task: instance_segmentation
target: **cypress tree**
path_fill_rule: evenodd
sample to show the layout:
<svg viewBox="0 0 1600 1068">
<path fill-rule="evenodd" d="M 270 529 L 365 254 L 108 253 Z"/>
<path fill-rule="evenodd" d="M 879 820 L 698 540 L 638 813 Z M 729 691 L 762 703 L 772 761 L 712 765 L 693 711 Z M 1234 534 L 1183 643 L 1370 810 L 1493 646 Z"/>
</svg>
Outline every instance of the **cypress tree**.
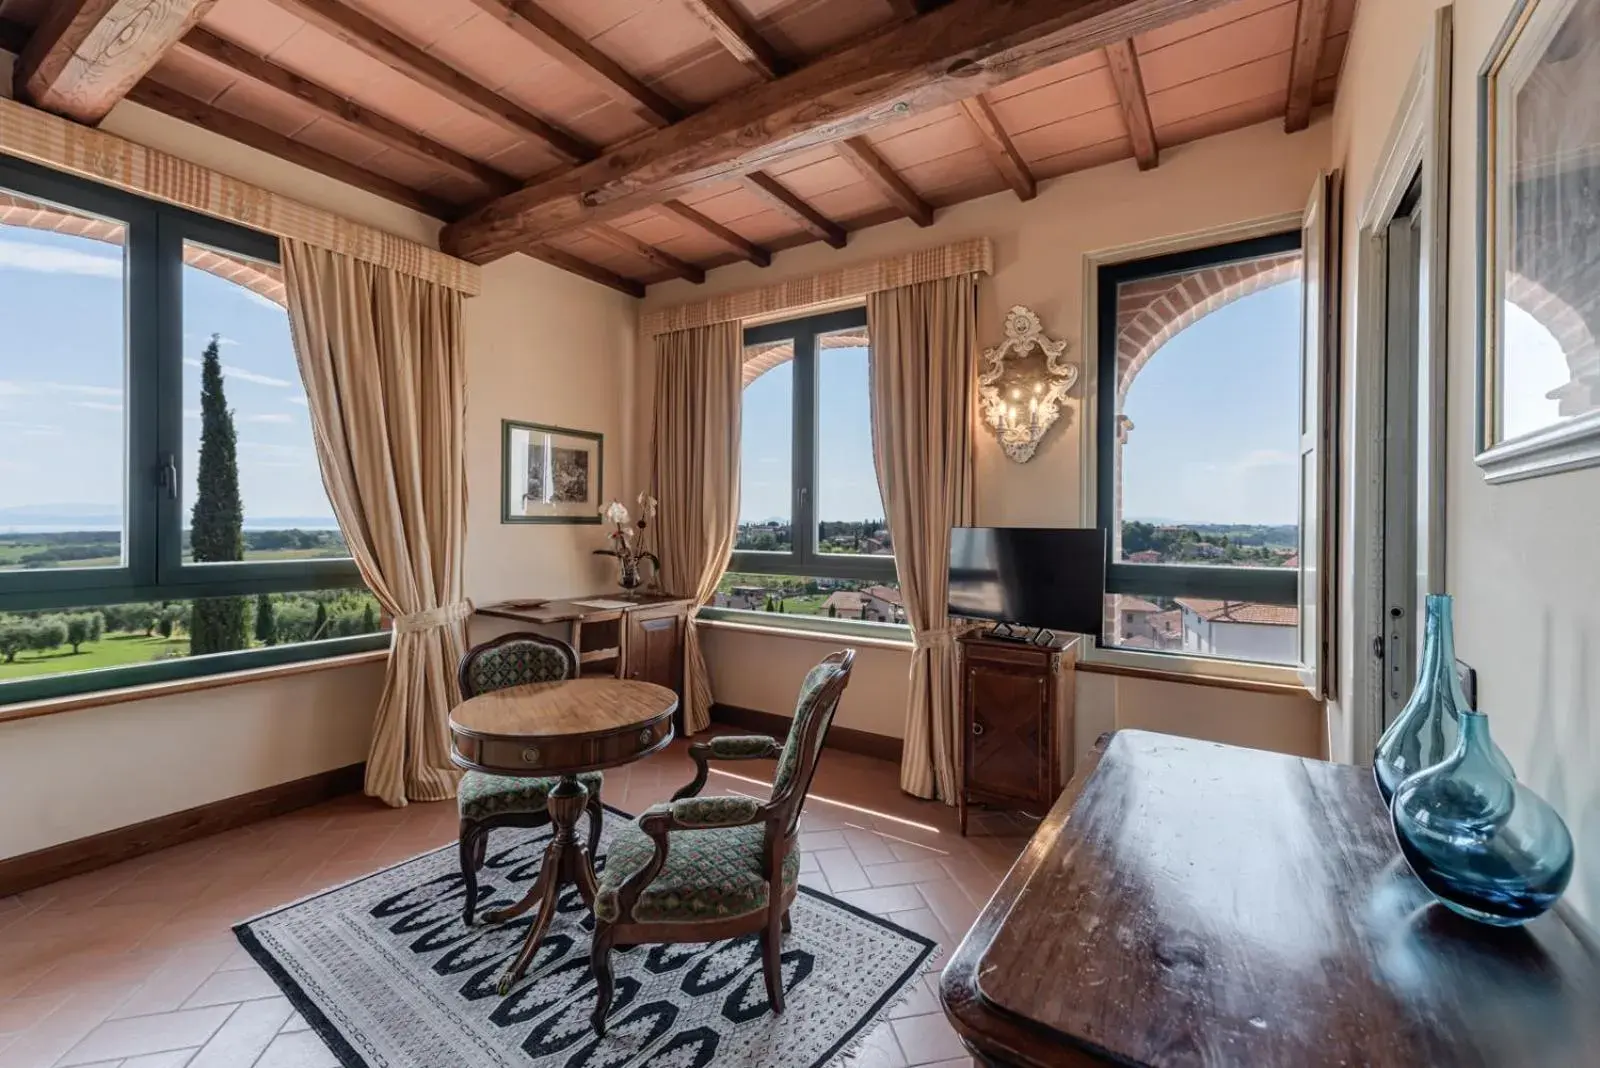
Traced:
<svg viewBox="0 0 1600 1068">
<path fill-rule="evenodd" d="M 313 627 L 312 640 L 318 640 L 328 636 L 327 631 L 329 621 L 326 603 L 322 601 L 317 601 Z"/>
<path fill-rule="evenodd" d="M 239 488 L 236 434 L 231 411 L 227 408 L 219 350 L 219 335 L 213 334 L 204 352 L 202 362 L 201 405 L 202 428 L 197 473 L 197 494 L 192 512 L 190 541 L 195 562 L 230 562 L 243 560 L 242 501 Z M 246 626 L 246 598 L 235 597 L 197 599 L 193 602 L 190 629 L 192 656 L 243 649 L 248 645 Z"/>
<path fill-rule="evenodd" d="M 373 603 L 371 600 L 367 600 L 364 604 L 361 622 L 361 634 L 372 634 L 377 633 L 379 629 Z"/>
<path fill-rule="evenodd" d="M 276 615 L 273 603 L 268 594 L 263 593 L 257 596 L 254 629 L 254 635 L 256 640 L 267 646 L 275 645 L 278 641 Z"/>
</svg>

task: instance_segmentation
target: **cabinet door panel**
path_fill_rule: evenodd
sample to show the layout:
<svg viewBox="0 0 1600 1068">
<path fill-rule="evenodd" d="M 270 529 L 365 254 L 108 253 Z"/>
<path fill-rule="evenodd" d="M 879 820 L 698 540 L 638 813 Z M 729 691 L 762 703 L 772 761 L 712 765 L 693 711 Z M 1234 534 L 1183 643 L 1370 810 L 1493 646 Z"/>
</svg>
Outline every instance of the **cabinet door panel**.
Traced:
<svg viewBox="0 0 1600 1068">
<path fill-rule="evenodd" d="M 627 677 L 668 687 L 682 694 L 682 652 L 685 618 L 680 609 L 636 612 L 630 616 Z"/>
<path fill-rule="evenodd" d="M 970 661 L 966 670 L 967 706 L 970 711 L 966 742 L 966 782 L 972 788 L 1014 797 L 1033 799 L 1042 798 L 1046 790 L 1044 756 L 1048 741 L 1043 735 L 1049 704 L 1049 676 L 1007 665 Z"/>
</svg>

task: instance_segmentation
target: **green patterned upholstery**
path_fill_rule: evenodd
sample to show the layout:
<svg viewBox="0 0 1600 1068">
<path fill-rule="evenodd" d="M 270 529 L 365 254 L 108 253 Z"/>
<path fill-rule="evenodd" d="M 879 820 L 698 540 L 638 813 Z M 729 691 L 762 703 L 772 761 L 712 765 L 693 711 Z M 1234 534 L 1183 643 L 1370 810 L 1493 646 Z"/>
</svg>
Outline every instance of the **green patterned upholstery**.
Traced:
<svg viewBox="0 0 1600 1068">
<path fill-rule="evenodd" d="M 560 781 L 554 777 L 530 778 L 498 776 L 469 770 L 462 778 L 457 793 L 460 815 L 463 819 L 478 820 L 497 815 L 542 813 L 546 810 L 548 795 Z M 598 772 L 579 774 L 578 779 L 592 796 L 597 796 L 602 786 L 602 775 Z"/>
<path fill-rule="evenodd" d="M 774 738 L 764 735 L 722 735 L 711 738 L 708 743 L 709 752 L 713 757 L 733 759 L 766 756 L 778 749 L 778 743 Z"/>
<path fill-rule="evenodd" d="M 830 681 L 844 672 L 838 664 L 824 662 L 810 670 L 802 684 L 790 730 L 774 776 L 773 796 L 777 796 L 789 784 L 801 763 L 801 742 L 808 724 L 818 715 L 825 715 L 827 719 L 816 733 L 816 745 L 820 747 L 837 706 L 836 701 L 826 708 L 820 708 L 817 699 L 820 692 Z"/>
<path fill-rule="evenodd" d="M 701 828 L 724 826 L 752 821 L 761 810 L 762 803 L 752 797 L 738 796 L 711 796 L 680 799 L 671 803 L 670 812 L 675 821 L 683 825 Z"/>
<path fill-rule="evenodd" d="M 565 680 L 572 675 L 571 665 L 563 649 L 553 644 L 528 640 L 515 640 L 473 654 L 467 668 L 465 682 L 467 690 L 474 695 L 512 686 Z"/>
<path fill-rule="evenodd" d="M 767 908 L 769 898 L 768 882 L 761 876 L 761 859 L 764 846 L 764 824 L 671 831 L 668 857 L 658 875 L 640 895 L 630 919 L 635 922 L 697 922 L 741 916 Z M 646 867 L 655 851 L 654 841 L 633 821 L 620 826 L 609 850 L 604 871 L 600 873 L 594 912 L 602 922 L 619 921 L 619 891 L 626 879 Z M 791 850 L 782 863 L 783 887 L 792 887 L 798 878 L 799 852 Z"/>
</svg>

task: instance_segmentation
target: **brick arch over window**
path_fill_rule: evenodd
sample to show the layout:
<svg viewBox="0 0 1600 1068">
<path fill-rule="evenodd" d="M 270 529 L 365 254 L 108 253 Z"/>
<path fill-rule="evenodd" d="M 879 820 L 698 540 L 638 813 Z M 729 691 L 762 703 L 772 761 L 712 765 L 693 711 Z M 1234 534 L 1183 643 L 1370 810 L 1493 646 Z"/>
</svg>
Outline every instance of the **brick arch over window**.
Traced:
<svg viewBox="0 0 1600 1068">
<path fill-rule="evenodd" d="M 1130 384 L 1153 355 L 1171 338 L 1206 315 L 1245 296 L 1300 276 L 1301 258 L 1297 251 L 1124 284 L 1118 292 L 1118 321 L 1124 324 L 1118 334 L 1118 396 L 1125 396 Z"/>
<path fill-rule="evenodd" d="M 0 193 L 0 224 L 84 237 L 121 247 L 124 239 L 124 227 L 113 222 L 55 209 L 12 194 Z M 194 244 L 185 244 L 184 256 L 186 264 L 240 285 L 281 307 L 286 307 L 286 292 L 280 268 L 217 252 Z"/>
<path fill-rule="evenodd" d="M 793 341 L 783 340 L 756 346 L 754 351 L 747 355 L 742 368 L 742 385 L 747 386 L 766 372 L 794 359 Z M 865 329 L 840 331 L 819 336 L 822 349 L 853 348 L 867 347 L 868 337 Z"/>
<path fill-rule="evenodd" d="M 1511 272 L 1506 279 L 1506 299 L 1525 312 L 1553 335 L 1566 360 L 1570 374 L 1569 381 L 1551 395 L 1560 402 L 1559 412 L 1563 416 L 1582 414 L 1590 409 L 1595 399 L 1600 398 L 1600 346 L 1582 314 L 1563 299 L 1533 280 Z"/>
</svg>

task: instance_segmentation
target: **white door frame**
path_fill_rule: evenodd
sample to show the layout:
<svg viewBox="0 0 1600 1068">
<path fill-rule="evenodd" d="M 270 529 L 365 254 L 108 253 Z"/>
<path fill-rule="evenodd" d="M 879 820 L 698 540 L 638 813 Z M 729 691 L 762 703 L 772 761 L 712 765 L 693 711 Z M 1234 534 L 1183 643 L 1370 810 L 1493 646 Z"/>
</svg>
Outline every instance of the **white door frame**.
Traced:
<svg viewBox="0 0 1600 1068">
<path fill-rule="evenodd" d="M 1429 326 L 1418 377 L 1419 398 L 1425 394 L 1433 414 L 1426 439 L 1417 441 L 1419 482 L 1425 499 L 1419 513 L 1418 565 L 1424 587 L 1432 593 L 1446 590 L 1445 527 L 1449 188 L 1453 6 L 1436 10 L 1432 33 L 1414 69 L 1358 219 L 1355 320 L 1352 507 L 1356 585 L 1354 599 L 1353 676 L 1348 695 L 1354 760 L 1366 761 L 1383 729 L 1383 673 L 1372 651 L 1384 636 L 1383 484 L 1384 368 L 1387 325 L 1387 229 L 1419 171 L 1421 180 L 1422 241 L 1427 267 L 1427 313 Z"/>
</svg>

